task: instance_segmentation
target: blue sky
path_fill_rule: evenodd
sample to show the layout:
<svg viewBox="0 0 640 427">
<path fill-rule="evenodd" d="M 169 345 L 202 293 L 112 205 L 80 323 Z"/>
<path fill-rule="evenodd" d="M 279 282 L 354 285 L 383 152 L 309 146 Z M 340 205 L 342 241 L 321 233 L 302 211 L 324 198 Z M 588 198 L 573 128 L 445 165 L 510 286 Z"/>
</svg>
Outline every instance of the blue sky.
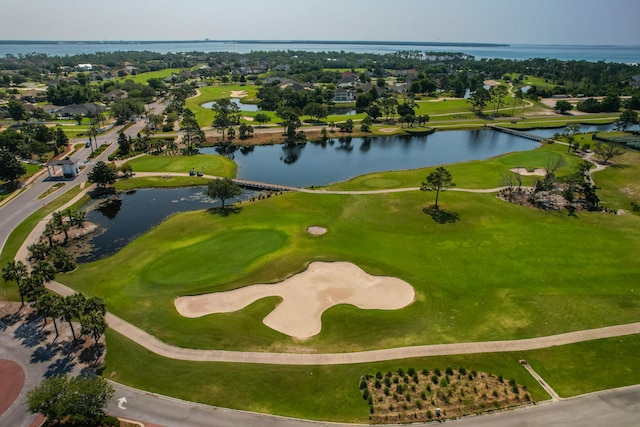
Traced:
<svg viewBox="0 0 640 427">
<path fill-rule="evenodd" d="M 106 0 L 0 0 L 1 17 L 0 39 L 22 40 L 192 40 L 208 38 L 212 40 L 245 39 L 276 40 L 378 40 L 401 41 L 480 42 L 548 44 L 607 44 L 640 45 L 640 0 L 343 0 L 325 0 L 312 2 L 301 0 Z"/>
</svg>

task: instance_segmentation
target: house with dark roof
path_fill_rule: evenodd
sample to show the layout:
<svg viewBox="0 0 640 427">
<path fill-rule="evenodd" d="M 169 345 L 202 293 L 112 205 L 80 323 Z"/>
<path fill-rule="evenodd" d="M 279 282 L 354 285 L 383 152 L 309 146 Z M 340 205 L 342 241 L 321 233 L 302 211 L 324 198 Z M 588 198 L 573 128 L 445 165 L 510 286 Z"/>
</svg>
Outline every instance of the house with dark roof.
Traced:
<svg viewBox="0 0 640 427">
<path fill-rule="evenodd" d="M 85 104 L 74 104 L 65 106 L 57 110 L 55 113 L 58 117 L 70 117 L 76 114 L 80 114 L 86 116 L 91 115 L 95 115 L 96 112 L 101 113 L 107 109 L 103 106 L 91 103 Z"/>
</svg>

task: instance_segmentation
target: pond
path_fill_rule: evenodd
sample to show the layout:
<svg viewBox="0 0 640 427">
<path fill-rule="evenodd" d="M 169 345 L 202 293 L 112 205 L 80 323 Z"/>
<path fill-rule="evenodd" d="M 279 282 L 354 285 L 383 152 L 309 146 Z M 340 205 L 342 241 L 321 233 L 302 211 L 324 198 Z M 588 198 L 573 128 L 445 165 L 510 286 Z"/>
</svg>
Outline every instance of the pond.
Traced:
<svg viewBox="0 0 640 427">
<path fill-rule="evenodd" d="M 114 254 L 138 236 L 154 228 L 170 216 L 176 213 L 202 209 L 207 209 L 220 206 L 220 200 L 213 201 L 203 194 L 205 187 L 183 187 L 179 188 L 154 188 L 134 190 L 113 195 L 93 200 L 83 208 L 87 213 L 86 220 L 98 225 L 98 230 L 85 238 L 72 242 L 71 249 L 76 254 L 78 263 L 91 262 Z M 256 192 L 246 191 L 239 198 L 232 201 L 245 200 L 255 196 Z M 226 205 L 232 204 L 227 200 Z"/>
<path fill-rule="evenodd" d="M 237 98 L 230 98 L 231 102 L 235 104 L 239 107 L 240 111 L 255 112 L 259 111 L 258 105 L 254 104 L 247 104 L 243 103 Z M 201 104 L 201 107 L 208 109 L 212 108 L 212 106 L 216 103 L 213 101 Z"/>
<path fill-rule="evenodd" d="M 472 131 L 439 131 L 430 135 L 365 138 L 336 138 L 326 144 L 314 143 L 306 143 L 235 148 L 223 153 L 219 147 L 210 147 L 201 149 L 201 153 L 220 153 L 232 158 L 238 165 L 238 178 L 255 181 L 302 187 L 319 186 L 346 180 L 364 174 L 383 171 L 412 169 L 430 166 L 490 158 L 509 152 L 530 150 L 539 146 L 538 142 L 490 130 L 476 130 Z"/>
<path fill-rule="evenodd" d="M 580 124 L 579 133 L 599 132 L 606 132 L 616 130 L 616 126 L 615 122 L 610 124 L 602 125 L 594 125 Z M 561 127 L 559 128 L 533 129 L 527 132 L 547 138 L 551 138 L 556 134 L 560 134 L 564 131 L 565 127 Z M 631 130 L 637 130 L 640 128 L 637 126 L 633 126 L 628 129 Z"/>
</svg>

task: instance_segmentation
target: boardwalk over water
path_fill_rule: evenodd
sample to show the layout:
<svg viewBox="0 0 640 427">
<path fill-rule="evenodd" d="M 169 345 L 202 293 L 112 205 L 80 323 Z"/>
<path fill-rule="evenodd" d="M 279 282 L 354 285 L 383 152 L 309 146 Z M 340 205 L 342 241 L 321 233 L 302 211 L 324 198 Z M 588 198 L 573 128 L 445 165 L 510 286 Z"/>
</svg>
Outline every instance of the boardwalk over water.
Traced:
<svg viewBox="0 0 640 427">
<path fill-rule="evenodd" d="M 538 141 L 540 142 L 546 140 L 547 138 L 537 135 L 532 134 L 525 132 L 507 128 L 502 127 L 495 125 L 488 125 L 489 128 L 505 133 L 525 138 L 532 140 Z"/>
<path fill-rule="evenodd" d="M 234 183 L 243 188 L 255 190 L 259 190 L 274 191 L 276 192 L 281 191 L 298 191 L 302 190 L 298 187 L 294 187 L 276 184 L 260 182 L 238 179 L 231 179 Z"/>
</svg>

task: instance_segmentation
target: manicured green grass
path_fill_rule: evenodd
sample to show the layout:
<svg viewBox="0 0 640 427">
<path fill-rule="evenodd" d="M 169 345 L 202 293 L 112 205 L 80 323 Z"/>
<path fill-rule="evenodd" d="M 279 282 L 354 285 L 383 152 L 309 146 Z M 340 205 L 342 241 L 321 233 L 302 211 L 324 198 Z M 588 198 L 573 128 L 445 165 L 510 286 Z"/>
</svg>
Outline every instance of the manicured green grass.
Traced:
<svg viewBox="0 0 640 427">
<path fill-rule="evenodd" d="M 525 358 L 562 397 L 640 383 L 640 371 L 635 368 L 637 355 L 640 350 L 640 336 L 636 335 L 525 352 L 479 354 L 421 358 L 363 364 L 326 366 L 288 366 L 176 361 L 157 356 L 114 332 L 108 330 L 105 373 L 112 375 L 114 380 L 142 389 L 179 398 L 211 405 L 294 417 L 343 422 L 367 422 L 368 406 L 356 389 L 362 375 L 413 368 L 417 370 L 453 367 L 492 373 L 526 386 L 535 401 L 548 400 L 549 396 L 518 362 Z"/>
<path fill-rule="evenodd" d="M 640 152 L 632 150 L 628 150 L 624 155 L 615 157 L 610 161 L 612 164 L 604 170 L 593 174 L 593 178 L 597 186 L 602 188 L 599 193 L 603 202 L 602 205 L 612 209 L 623 209 L 628 212 L 640 215 L 640 211 L 634 211 L 631 203 L 634 202 L 640 205 L 640 183 L 638 179 L 640 175 Z"/>
<path fill-rule="evenodd" d="M 248 103 L 256 101 L 255 95 L 258 89 L 255 85 L 222 85 L 218 86 L 206 86 L 199 88 L 200 96 L 194 97 L 187 99 L 185 106 L 194 112 L 197 120 L 201 127 L 206 127 L 211 126 L 215 115 L 211 109 L 203 108 L 201 105 L 205 103 L 225 98 L 230 98 L 232 91 L 243 91 L 247 92 L 247 97 L 243 98 L 243 102 Z"/>
<path fill-rule="evenodd" d="M 459 223 L 439 225 L 421 211 L 432 203 L 435 195 L 415 192 L 363 196 L 288 194 L 242 205 L 240 213 L 224 216 L 206 211 L 178 214 L 132 243 L 115 256 L 82 267 L 59 280 L 83 292 L 104 297 L 111 311 L 163 340 L 180 346 L 253 350 L 309 347 L 322 351 L 345 351 L 443 342 L 476 341 L 531 337 L 639 320 L 640 298 L 629 293 L 639 278 L 640 266 L 634 250 L 640 243 L 639 218 L 634 215 L 619 216 L 581 212 L 576 219 L 565 212 L 545 212 L 500 201 L 492 194 L 444 193 L 440 199 L 443 208 L 459 214 Z M 277 299 L 261 300 L 238 312 L 187 319 L 178 315 L 173 305 L 174 297 L 231 289 L 256 283 L 273 283 L 302 270 L 312 260 L 337 260 L 353 262 L 372 274 L 397 276 L 414 285 L 417 300 L 405 309 L 394 311 L 359 310 L 351 306 L 337 306 L 324 313 L 322 333 L 302 343 L 267 328 L 260 320 L 277 305 Z M 324 236 L 314 237 L 305 232 L 308 225 L 323 225 L 330 231 Z M 148 274 L 162 264 L 162 278 Z M 188 274 L 182 265 L 188 258 Z"/>
<path fill-rule="evenodd" d="M 132 75 L 115 79 L 116 81 L 123 82 L 127 80 L 133 80 L 135 83 L 146 84 L 149 79 L 154 78 L 158 78 L 162 79 L 168 77 L 173 74 L 178 74 L 183 70 L 180 68 L 167 68 L 160 70 L 154 71 Z"/>
<path fill-rule="evenodd" d="M 501 124 L 501 126 L 513 129 L 519 129 L 523 130 L 549 128 L 558 128 L 559 132 L 569 124 L 574 123 L 592 125 L 605 124 L 609 124 L 616 120 L 618 116 L 603 115 L 605 116 L 598 117 L 590 116 L 589 118 L 581 117 L 556 117 L 545 119 L 530 119 L 524 120 L 516 124 Z"/>
<path fill-rule="evenodd" d="M 460 188 L 490 188 L 502 186 L 501 177 L 510 173 L 510 169 L 520 167 L 535 169 L 545 167 L 549 161 L 554 161 L 560 157 L 565 159 L 566 165 L 556 172 L 557 176 L 569 175 L 581 161 L 579 157 L 566 153 L 566 147 L 558 144 L 549 144 L 537 149 L 528 151 L 512 153 L 486 160 L 459 163 L 446 166 L 451 173 L 456 186 Z M 375 173 L 361 176 L 346 182 L 332 185 L 328 188 L 339 190 L 367 190 L 393 188 L 408 188 L 419 187 L 426 177 L 435 167 L 412 170 Z M 539 177 L 522 175 L 522 179 L 525 186 L 532 185 Z"/>
<path fill-rule="evenodd" d="M 230 177 L 235 177 L 237 170 L 237 165 L 232 161 L 222 156 L 207 154 L 199 154 L 191 156 L 157 156 L 147 155 L 130 160 L 126 163 L 132 166 L 134 172 L 171 172 L 188 173 L 192 168 L 196 171 L 201 171 L 207 175 Z"/>
</svg>

